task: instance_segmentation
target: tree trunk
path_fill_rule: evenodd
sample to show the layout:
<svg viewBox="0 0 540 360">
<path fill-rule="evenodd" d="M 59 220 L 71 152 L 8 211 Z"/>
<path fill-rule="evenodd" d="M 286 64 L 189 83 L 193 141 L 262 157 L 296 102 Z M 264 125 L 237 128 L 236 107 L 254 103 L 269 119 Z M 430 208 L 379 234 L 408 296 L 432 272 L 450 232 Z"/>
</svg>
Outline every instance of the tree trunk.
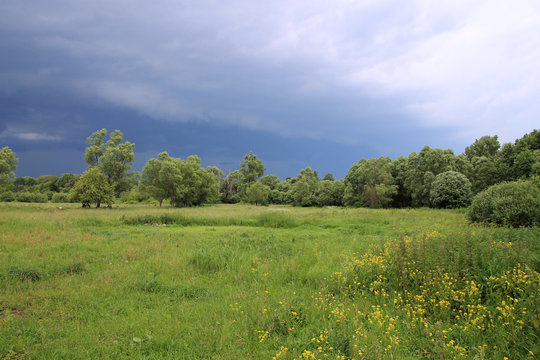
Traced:
<svg viewBox="0 0 540 360">
<path fill-rule="evenodd" d="M 163 199 L 160 199 L 159 202 L 159 206 L 162 207 L 162 205 Z"/>
</svg>

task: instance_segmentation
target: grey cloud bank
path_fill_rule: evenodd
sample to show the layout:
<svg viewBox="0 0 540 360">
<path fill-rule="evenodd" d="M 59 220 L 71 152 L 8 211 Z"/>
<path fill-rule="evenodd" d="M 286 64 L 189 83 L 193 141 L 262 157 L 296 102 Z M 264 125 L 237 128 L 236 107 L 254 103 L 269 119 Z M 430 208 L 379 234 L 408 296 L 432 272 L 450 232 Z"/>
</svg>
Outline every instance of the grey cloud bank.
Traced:
<svg viewBox="0 0 540 360">
<path fill-rule="evenodd" d="M 540 95 L 540 3 L 533 1 L 444 1 L 440 2 L 356 1 L 280 1 L 272 2 L 154 1 L 7 1 L 0 5 L 0 140 L 13 147 L 21 159 L 19 172 L 31 173 L 22 162 L 36 163 L 35 151 L 44 147 L 60 156 L 68 148 L 82 154 L 85 137 L 98 128 L 120 128 L 145 154 L 179 148 L 175 141 L 182 141 L 182 156 L 196 153 L 217 161 L 218 166 L 235 157 L 270 138 L 291 150 L 280 159 L 272 146 L 261 146 L 262 156 L 273 160 L 270 172 L 282 173 L 316 163 L 333 171 L 347 171 L 308 157 L 303 147 L 327 147 L 327 152 L 340 156 L 336 149 L 349 153 L 345 158 L 407 155 L 425 145 L 453 148 L 457 153 L 481 135 L 498 134 L 503 141 L 510 141 L 537 127 Z M 197 142 L 181 132 L 203 131 L 211 135 Z M 233 135 L 247 145 L 240 151 L 230 146 Z M 51 163 L 51 171 L 63 171 Z M 175 139 L 163 135 L 175 132 Z"/>
</svg>

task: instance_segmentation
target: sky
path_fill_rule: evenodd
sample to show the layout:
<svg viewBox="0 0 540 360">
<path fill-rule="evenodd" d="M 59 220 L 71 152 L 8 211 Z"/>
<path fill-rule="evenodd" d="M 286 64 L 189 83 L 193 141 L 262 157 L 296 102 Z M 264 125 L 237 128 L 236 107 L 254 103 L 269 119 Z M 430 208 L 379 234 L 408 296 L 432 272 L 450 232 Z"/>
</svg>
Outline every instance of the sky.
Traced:
<svg viewBox="0 0 540 360">
<path fill-rule="evenodd" d="M 268 172 L 283 178 L 296 175 L 307 166 L 342 179 L 352 164 L 362 158 L 407 156 L 427 146 L 452 149 L 457 155 L 482 135 L 498 135 L 501 143 L 511 142 L 540 126 L 540 1 L 420 0 L 247 1 L 109 0 L 2 0 L 0 8 L 0 147 L 9 146 L 19 158 L 16 176 L 35 176 L 85 171 L 84 154 L 86 138 L 98 129 L 121 130 L 126 140 L 136 144 L 133 169 L 140 171 L 148 159 L 165 150 L 173 157 L 200 156 L 203 166 L 216 165 L 225 172 L 237 169 L 245 154 L 252 150 L 263 162 Z"/>
</svg>

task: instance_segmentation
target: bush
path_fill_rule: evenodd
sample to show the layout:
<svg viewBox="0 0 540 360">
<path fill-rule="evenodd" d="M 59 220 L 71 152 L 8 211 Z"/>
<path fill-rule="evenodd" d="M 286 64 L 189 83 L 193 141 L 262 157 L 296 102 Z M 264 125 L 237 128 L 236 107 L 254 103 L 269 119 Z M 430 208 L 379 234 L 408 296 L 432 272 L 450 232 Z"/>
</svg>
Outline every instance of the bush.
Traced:
<svg viewBox="0 0 540 360">
<path fill-rule="evenodd" d="M 5 191 L 1 193 L 0 194 L 0 202 L 10 202 L 15 201 L 15 196 L 13 192 L 11 191 Z"/>
<path fill-rule="evenodd" d="M 54 203 L 65 203 L 70 202 L 69 195 L 68 193 L 56 193 L 52 195 L 52 197 L 51 201 Z"/>
<path fill-rule="evenodd" d="M 18 192 L 16 195 L 16 201 L 20 202 L 39 203 L 47 203 L 48 199 L 47 195 L 41 193 L 23 192 Z"/>
<path fill-rule="evenodd" d="M 120 194 L 120 196 L 119 200 L 123 203 L 135 204 L 137 203 L 148 202 L 151 200 L 149 195 L 141 190 L 137 185 L 136 187 L 135 187 L 129 191 L 125 191 Z"/>
<path fill-rule="evenodd" d="M 465 175 L 454 171 L 447 171 L 437 175 L 433 181 L 430 193 L 430 202 L 433 207 L 442 208 L 454 208 L 465 207 L 470 204 L 472 195 L 471 184 Z"/>
<path fill-rule="evenodd" d="M 492 186 L 477 195 L 474 199 L 467 215 L 468 219 L 472 222 L 485 223 L 491 223 L 515 227 L 540 225 L 540 189 L 531 181 L 522 181 L 506 182 Z"/>
</svg>

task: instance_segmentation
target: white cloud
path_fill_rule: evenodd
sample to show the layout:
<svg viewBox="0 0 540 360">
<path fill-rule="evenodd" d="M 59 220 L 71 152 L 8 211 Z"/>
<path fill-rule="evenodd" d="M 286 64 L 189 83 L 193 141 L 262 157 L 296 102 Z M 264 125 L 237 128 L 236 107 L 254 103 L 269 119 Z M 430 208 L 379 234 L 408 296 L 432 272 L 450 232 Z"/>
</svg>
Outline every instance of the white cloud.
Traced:
<svg viewBox="0 0 540 360">
<path fill-rule="evenodd" d="M 451 125 L 459 129 L 462 136 L 469 138 L 486 134 L 500 133 L 505 141 L 509 141 L 538 126 L 537 115 L 540 111 L 540 104 L 537 100 L 540 96 L 540 38 L 535 35 L 540 33 L 540 3 L 527 1 L 507 2 L 488 1 L 463 8 L 453 14 L 452 22 L 456 25 L 448 30 L 420 38 L 403 52 L 391 54 L 385 59 L 355 73 L 354 80 L 359 84 L 370 82 L 377 85 L 380 91 L 408 95 L 410 99 L 408 108 L 414 111 L 428 126 Z M 430 9 L 435 17 L 440 9 Z"/>
<path fill-rule="evenodd" d="M 8 127 L 7 129 L 0 133 L 0 138 L 13 138 L 21 140 L 30 141 L 51 141 L 56 142 L 64 140 L 64 138 L 60 136 L 41 133 L 31 132 L 19 132 Z"/>
</svg>

